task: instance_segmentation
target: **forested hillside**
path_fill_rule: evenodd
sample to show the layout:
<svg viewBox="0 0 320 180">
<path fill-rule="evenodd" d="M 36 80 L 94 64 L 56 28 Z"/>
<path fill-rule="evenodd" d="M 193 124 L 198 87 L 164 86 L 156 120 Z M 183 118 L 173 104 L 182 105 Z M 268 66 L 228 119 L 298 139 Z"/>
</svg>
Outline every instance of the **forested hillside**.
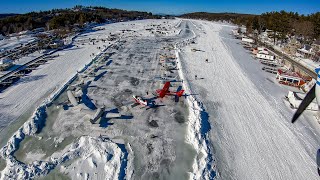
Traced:
<svg viewBox="0 0 320 180">
<path fill-rule="evenodd" d="M 297 13 L 291 12 L 282 11 L 278 12 L 270 12 L 264 13 L 260 15 L 240 14 L 230 13 L 211 13 L 199 12 L 187 14 L 182 15 L 181 17 L 188 18 L 201 19 L 205 19 L 215 21 L 228 21 L 238 25 L 245 25 L 249 33 L 257 29 L 259 33 L 260 32 L 266 29 L 272 30 L 277 32 L 277 39 L 285 38 L 286 35 L 292 33 L 292 34 L 301 35 L 306 38 L 312 39 L 315 38 L 320 38 L 320 12 L 308 15 L 301 15 Z"/>
<path fill-rule="evenodd" d="M 31 30 L 37 28 L 44 27 L 48 30 L 60 28 L 72 28 L 73 25 L 83 26 L 87 22 L 92 22 L 101 23 L 105 22 L 109 20 L 117 21 L 126 20 L 141 19 L 152 18 L 158 18 L 158 16 L 151 15 L 152 13 L 133 11 L 128 11 L 117 9 L 111 9 L 103 7 L 89 7 L 77 6 L 71 9 L 54 9 L 49 11 L 31 12 L 30 13 L 12 16 L 0 19 L 0 33 L 5 34 L 9 34 L 27 30 Z"/>
</svg>

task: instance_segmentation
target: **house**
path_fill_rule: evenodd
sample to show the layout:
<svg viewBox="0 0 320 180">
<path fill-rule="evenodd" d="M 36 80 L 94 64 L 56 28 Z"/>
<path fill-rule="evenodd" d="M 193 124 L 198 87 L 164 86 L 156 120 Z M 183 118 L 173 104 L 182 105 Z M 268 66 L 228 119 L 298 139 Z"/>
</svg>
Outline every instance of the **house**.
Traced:
<svg viewBox="0 0 320 180">
<path fill-rule="evenodd" d="M 312 50 L 312 47 L 309 45 L 304 45 L 301 49 L 297 49 L 297 56 L 307 59 L 311 59 L 314 55 L 315 54 Z"/>
<path fill-rule="evenodd" d="M 0 59 L 0 71 L 1 71 L 5 70 L 9 68 L 13 65 L 13 61 L 12 60 L 7 58 L 2 58 L 4 59 Z"/>
</svg>

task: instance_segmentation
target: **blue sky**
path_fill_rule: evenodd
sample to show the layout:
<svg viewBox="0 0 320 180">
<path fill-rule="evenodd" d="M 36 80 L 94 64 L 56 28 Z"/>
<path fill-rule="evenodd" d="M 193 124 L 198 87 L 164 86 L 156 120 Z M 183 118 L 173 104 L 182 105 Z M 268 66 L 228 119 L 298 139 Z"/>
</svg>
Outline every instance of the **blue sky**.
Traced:
<svg viewBox="0 0 320 180">
<path fill-rule="evenodd" d="M 0 13 L 24 13 L 32 11 L 49 10 L 55 8 L 69 8 L 76 5 L 97 6 L 103 6 L 111 8 L 117 8 L 131 10 L 140 10 L 155 13 L 178 14 L 190 12 L 197 12 L 201 11 L 208 12 L 234 12 L 241 13 L 260 14 L 264 12 L 285 10 L 297 12 L 301 14 L 308 14 L 320 11 L 320 0 L 2 0 L 1 4 Z"/>
</svg>

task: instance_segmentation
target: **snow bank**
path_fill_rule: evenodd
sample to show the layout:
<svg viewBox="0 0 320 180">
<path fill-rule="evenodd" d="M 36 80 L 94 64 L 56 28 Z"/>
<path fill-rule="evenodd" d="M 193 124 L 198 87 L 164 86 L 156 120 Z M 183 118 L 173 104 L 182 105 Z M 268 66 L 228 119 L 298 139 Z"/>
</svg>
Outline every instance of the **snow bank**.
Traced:
<svg viewBox="0 0 320 180">
<path fill-rule="evenodd" d="M 95 138 L 87 136 L 82 136 L 77 143 L 73 143 L 70 147 L 63 151 L 54 153 L 51 158 L 50 161 L 57 165 L 67 161 L 71 159 L 78 159 L 71 164 L 67 166 L 63 165 L 60 167 L 60 171 L 65 174 L 67 174 L 73 179 L 82 179 L 85 177 L 96 179 L 118 179 L 120 170 L 120 160 L 123 155 L 121 150 L 116 143 L 102 138 Z"/>
<path fill-rule="evenodd" d="M 130 179 L 134 179 L 134 169 L 133 165 L 134 157 L 135 157 L 134 155 L 134 151 L 132 149 L 130 144 L 128 143 L 127 142 L 126 147 L 128 154 L 127 161 L 126 174 L 126 178 L 124 178 L 128 180 Z"/>
<path fill-rule="evenodd" d="M 24 139 L 26 135 L 32 136 L 37 132 L 38 132 L 41 127 L 42 127 L 42 123 L 44 123 L 46 116 L 46 104 L 44 104 L 37 108 L 37 109 L 32 116 L 32 118 L 28 121 L 11 137 L 6 145 L 0 150 L 0 154 L 4 159 L 9 158 L 13 155 L 14 152 L 18 149 L 20 142 Z"/>
<path fill-rule="evenodd" d="M 202 126 L 204 126 L 203 122 L 204 118 L 202 115 L 205 111 L 201 102 L 191 95 L 186 98 L 188 103 L 189 111 L 189 119 L 187 123 L 188 125 L 186 138 L 186 142 L 193 146 L 197 153 L 196 158 L 193 163 L 193 171 L 190 175 L 190 179 L 210 179 L 212 171 L 216 171 L 208 164 L 212 162 L 211 151 L 208 146 L 208 141 L 206 141 L 207 137 L 206 133 L 201 132 Z M 190 87 L 188 81 L 185 77 L 182 70 L 182 65 L 181 61 L 179 57 L 179 48 L 176 51 L 177 62 L 179 70 L 179 75 L 182 80 L 183 78 L 183 87 L 186 92 L 191 92 Z"/>
<path fill-rule="evenodd" d="M 209 179 L 215 177 L 215 167 L 211 167 L 211 162 L 212 164 L 213 158 L 211 152 L 211 150 L 208 145 L 209 141 L 207 136 L 208 130 L 207 132 L 203 131 L 204 126 L 209 126 L 207 121 L 207 115 L 201 102 L 191 95 L 186 98 L 188 104 L 189 112 L 189 116 L 187 124 L 187 129 L 186 142 L 192 146 L 193 146 L 197 153 L 196 159 L 194 161 L 192 166 L 194 171 L 190 175 L 189 179 Z M 190 29 L 193 34 L 191 38 L 185 40 L 175 45 L 177 61 L 177 66 L 179 70 L 178 72 L 180 77 L 183 81 L 182 85 L 184 90 L 189 93 L 191 92 L 189 83 L 187 79 L 184 75 L 183 70 L 182 63 L 180 59 L 180 52 L 179 48 L 189 44 L 193 41 L 198 37 L 194 31 Z M 201 29 L 192 22 L 192 23 L 197 29 L 201 30 Z M 202 116 L 205 114 L 206 116 Z"/>
<path fill-rule="evenodd" d="M 110 141 L 106 141 L 101 138 L 95 138 L 87 136 L 82 136 L 84 137 L 80 137 L 78 141 L 66 147 L 63 151 L 54 153 L 51 158 L 47 161 L 36 161 L 30 164 L 24 164 L 18 161 L 12 156 L 6 159 L 7 164 L 6 168 L 2 172 L 1 179 L 32 179 L 38 177 L 43 176 L 47 174 L 53 169 L 59 165 L 61 165 L 60 169 L 62 173 L 70 175 L 72 179 L 77 179 L 87 177 L 93 177 L 96 175 L 98 179 L 117 179 L 120 169 L 120 159 L 122 155 L 121 149 L 117 145 L 117 144 Z M 70 165 L 66 166 L 62 165 L 64 163 L 72 159 L 78 159 Z"/>
</svg>

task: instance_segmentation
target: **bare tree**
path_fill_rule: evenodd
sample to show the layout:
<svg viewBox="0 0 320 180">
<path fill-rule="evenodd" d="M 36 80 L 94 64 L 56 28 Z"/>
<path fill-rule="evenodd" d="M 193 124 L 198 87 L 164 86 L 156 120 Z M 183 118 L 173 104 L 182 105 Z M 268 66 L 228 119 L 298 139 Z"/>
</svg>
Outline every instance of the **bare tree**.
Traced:
<svg viewBox="0 0 320 180">
<path fill-rule="evenodd" d="M 296 21 L 292 23 L 292 26 L 295 31 L 295 34 L 298 35 L 302 35 L 304 38 L 304 42 L 309 42 L 311 40 L 312 42 L 312 38 L 314 35 L 314 26 L 312 22 L 308 21 Z"/>
</svg>

